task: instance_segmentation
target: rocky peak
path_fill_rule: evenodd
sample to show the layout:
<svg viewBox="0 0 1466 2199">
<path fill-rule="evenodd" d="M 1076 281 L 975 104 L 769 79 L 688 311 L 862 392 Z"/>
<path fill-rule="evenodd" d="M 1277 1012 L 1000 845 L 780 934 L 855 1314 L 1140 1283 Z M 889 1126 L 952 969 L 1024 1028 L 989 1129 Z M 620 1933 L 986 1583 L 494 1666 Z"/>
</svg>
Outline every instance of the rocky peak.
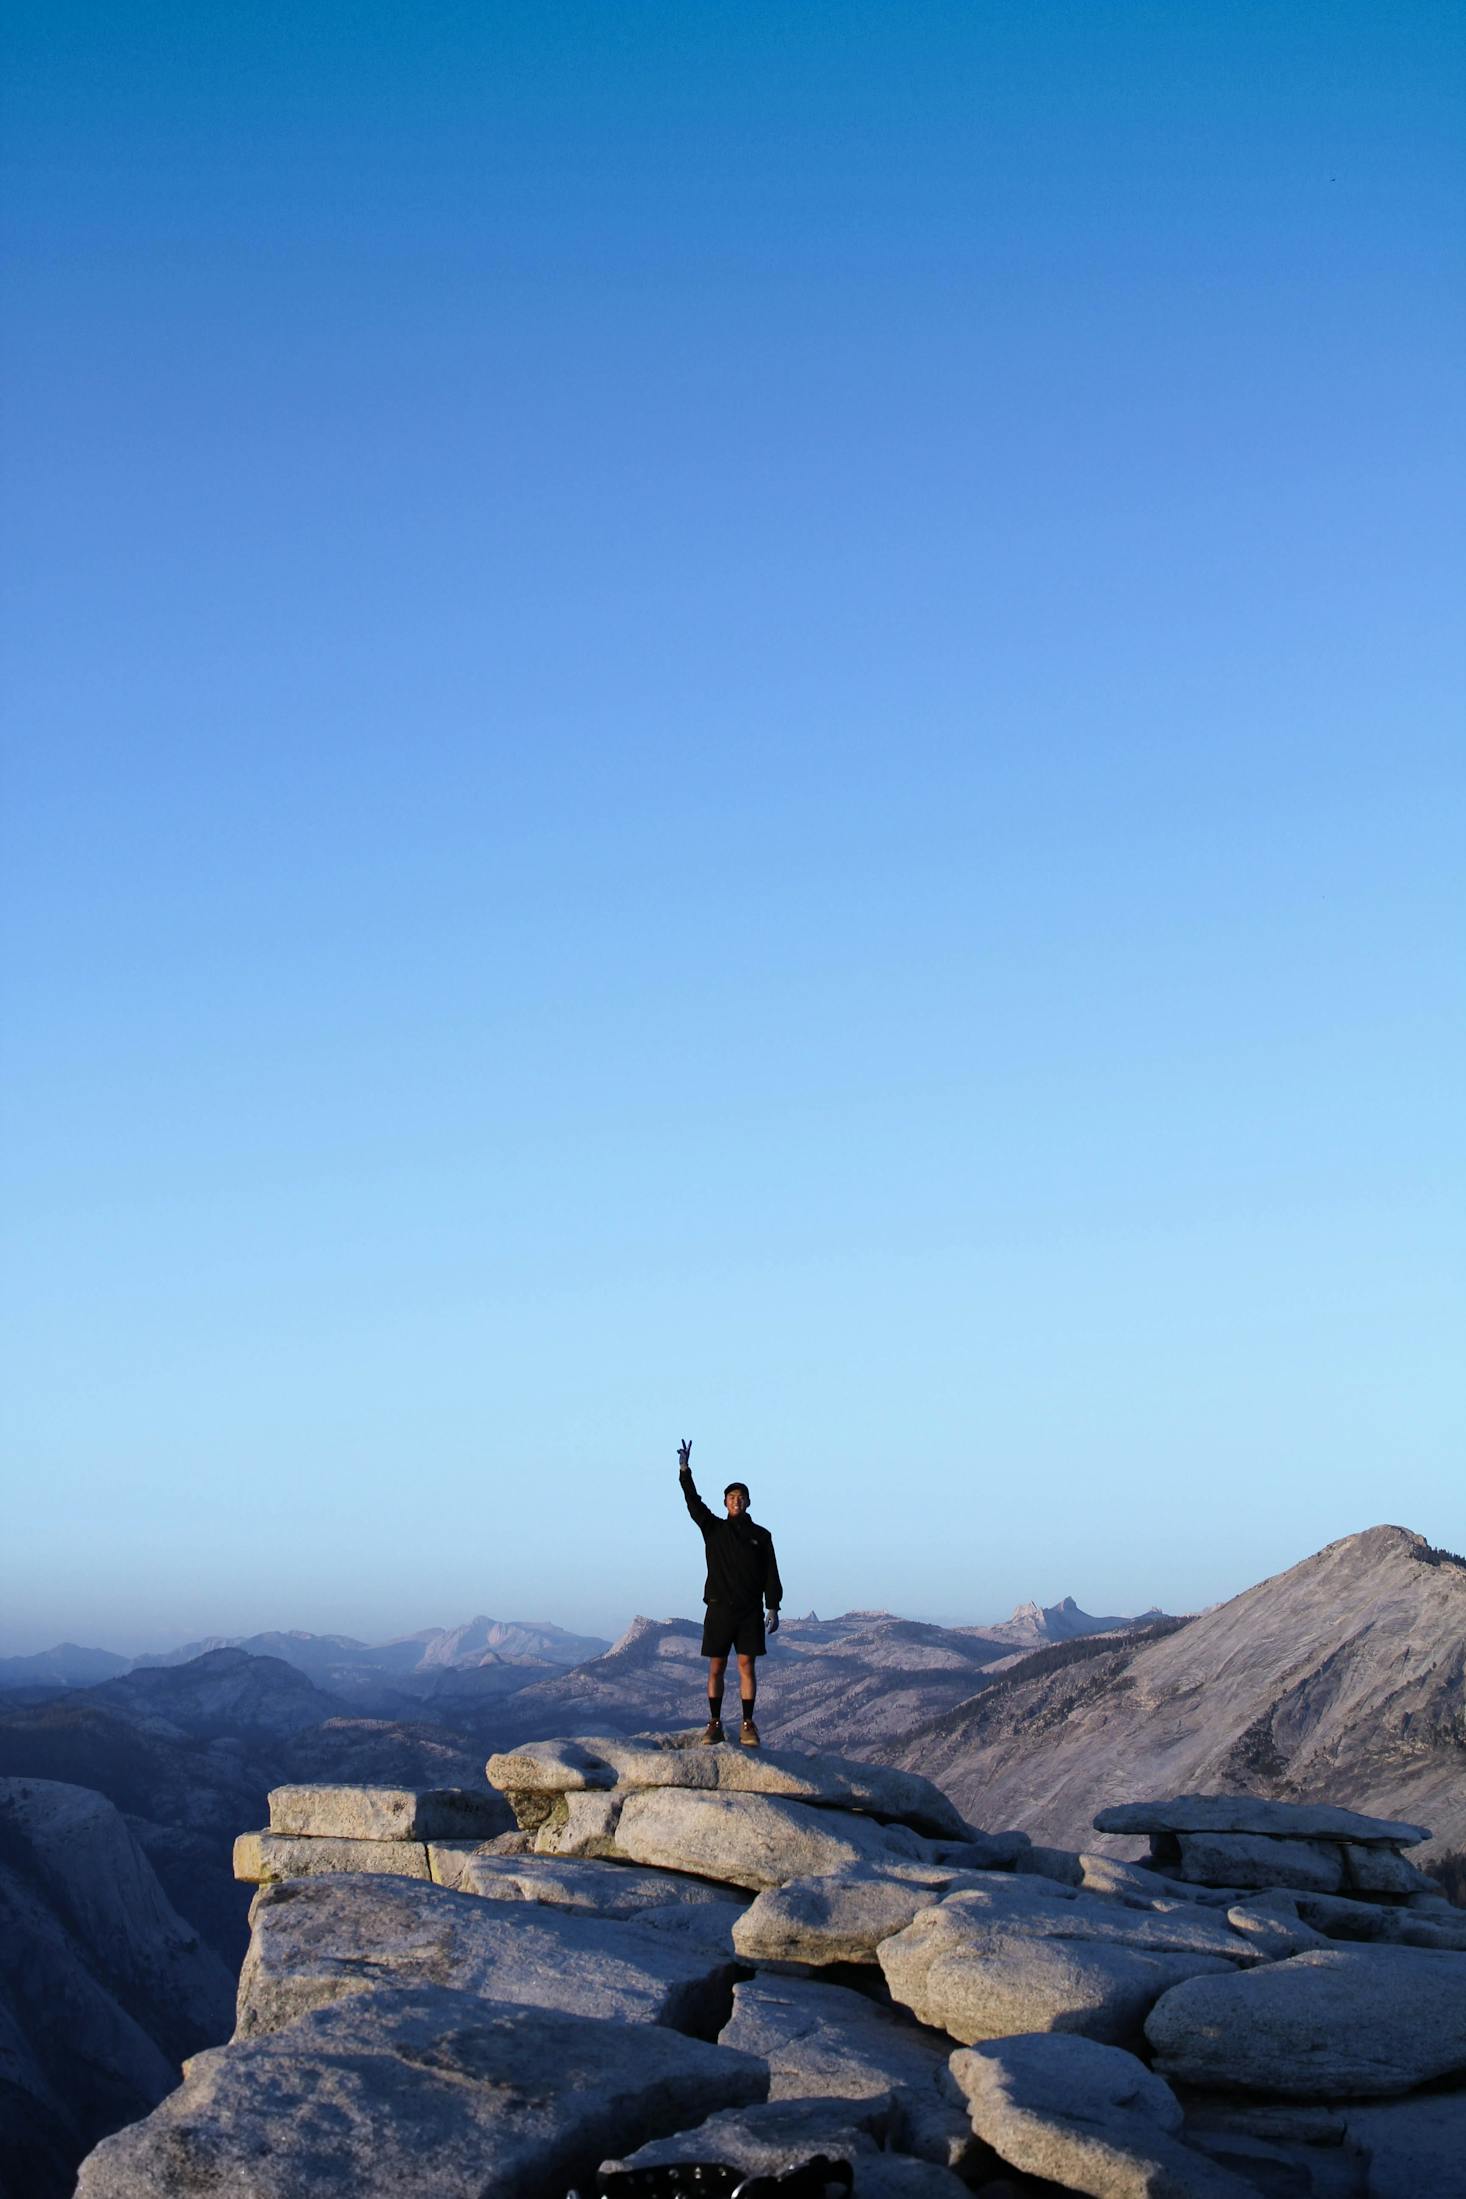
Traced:
<svg viewBox="0 0 1466 2199">
<path fill-rule="evenodd" d="M 695 1631 L 690 1621 L 660 1621 L 638 1614 L 604 1654 L 602 1662 L 625 1657 L 649 1646 L 654 1650 L 669 1628 L 675 1628 L 690 1633 Z"/>
<path fill-rule="evenodd" d="M 1132 1791 L 1237 1790 L 1297 1802 L 1325 1797 L 1368 1811 L 1421 1818 L 1447 1847 L 1466 1846 L 1466 1785 L 1461 1778 L 1466 1640 L 1466 1568 L 1407 1529 L 1385 1524 L 1341 1539 L 1156 1640 L 1101 1642 L 1062 1670 L 998 1681 L 941 1723 L 914 1731 L 892 1759 L 937 1774 L 962 1803 L 993 1805 L 1040 1838 L 1074 1839 L 1117 1785 Z"/>
<path fill-rule="evenodd" d="M 255 1656 L 240 1648 L 210 1650 L 187 1664 L 137 1669 L 90 1690 L 91 1700 L 130 1718 L 160 1721 L 199 1738 L 256 1731 L 284 1734 L 322 1723 L 340 1710 L 337 1699 L 321 1690 L 295 1666 L 279 1658 Z"/>
</svg>

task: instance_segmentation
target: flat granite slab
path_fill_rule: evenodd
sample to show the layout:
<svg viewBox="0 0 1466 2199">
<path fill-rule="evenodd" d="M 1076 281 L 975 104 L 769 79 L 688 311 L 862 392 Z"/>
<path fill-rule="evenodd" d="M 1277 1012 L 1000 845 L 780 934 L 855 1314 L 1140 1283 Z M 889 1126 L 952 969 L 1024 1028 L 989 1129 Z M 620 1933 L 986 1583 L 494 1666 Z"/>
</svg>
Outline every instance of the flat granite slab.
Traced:
<svg viewBox="0 0 1466 2199">
<path fill-rule="evenodd" d="M 430 2191 L 433 2199 L 561 2199 L 573 2185 L 591 2189 L 598 2160 L 666 2136 L 714 2110 L 753 2105 L 767 2094 L 768 2070 L 754 2057 L 661 2029 L 496 2003 L 474 1994 L 429 1987 L 401 1990 L 389 1986 L 316 2010 L 287 2028 L 191 2057 L 183 2084 L 148 2117 L 103 2142 L 82 2164 L 77 2199 L 353 2199 L 395 2199 Z"/>
<path fill-rule="evenodd" d="M 726 2019 L 739 1968 L 729 1956 L 635 1924 L 537 1904 L 497 1902 L 400 1877 L 341 1874 L 297 1879 L 263 1887 L 252 1905 L 252 1935 L 239 1980 L 236 2039 L 279 2029 L 314 2008 L 385 1985 L 441 1987 L 511 2004 L 677 2029 L 712 2038 Z"/>
<path fill-rule="evenodd" d="M 1383 2096 L 1410 2091 L 1435 2079 L 1466 2076 L 1466 1958 L 1456 1952 L 1389 1945 L 1369 1945 L 1305 1952 L 1282 1962 L 1227 1976 L 1199 1976 L 1175 1985 L 1157 2001 L 1144 2026 L 1157 2073 L 1194 2087 L 1329 2101 Z"/>
<path fill-rule="evenodd" d="M 1291 1803 L 1244 1795 L 1182 1795 L 1169 1800 L 1141 1801 L 1100 1810 L 1093 1821 L 1096 1830 L 1111 1834 L 1194 1833 L 1248 1834 L 1307 1840 L 1344 1841 L 1397 1847 L 1417 1844 L 1432 1837 L 1428 1829 L 1411 1823 L 1370 1817 L 1340 1806 L 1321 1803 Z"/>
<path fill-rule="evenodd" d="M 261 1884 L 324 1873 L 349 1873 L 387 1874 L 425 1880 L 431 1876 L 428 1849 L 422 1842 L 403 1839 L 340 1838 L 291 1835 L 261 1831 L 239 1834 L 233 1846 L 233 1876 L 239 1881 Z"/>
<path fill-rule="evenodd" d="M 701 1792 L 666 1788 L 631 1792 L 622 1807 L 614 1836 L 617 1853 L 632 1861 L 709 1878 L 757 1892 L 793 1878 L 841 1869 L 854 1863 L 898 1859 L 923 1863 L 921 1839 L 905 1823 L 885 1824 L 870 1816 L 821 1808 L 780 1796 L 748 1792 Z"/>
<path fill-rule="evenodd" d="M 1166 1867 L 1180 1880 L 1250 1890 L 1285 1888 L 1324 1893 L 1338 1892 L 1344 1882 L 1343 1854 L 1340 1844 L 1286 1836 L 1228 1833 L 1182 1833 L 1172 1836 L 1180 1855 Z M 1390 1849 L 1370 1851 L 1361 1848 L 1361 1852 L 1379 1852 L 1399 1862 Z"/>
<path fill-rule="evenodd" d="M 1164 1992 L 1185 1980 L 1217 1974 L 1230 1981 L 1238 1953 L 1253 1962 L 1259 1953 L 1221 1920 L 1196 1910 L 1194 1924 L 1178 1913 L 1146 1914 L 1092 1897 L 1029 1904 L 985 1899 L 963 1892 L 921 1911 L 906 1929 L 881 1941 L 876 1954 L 893 1999 L 964 2045 L 1026 2032 L 1074 2032 L 1124 2047 L 1138 2040 L 1143 2021 Z"/>
<path fill-rule="evenodd" d="M 741 1909 L 728 1890 L 703 1878 L 625 1863 L 536 1855 L 514 1856 L 486 1853 L 471 1844 L 430 1843 L 427 1852 L 434 1883 L 483 1898 L 548 1905 L 611 1918 L 627 1918 L 677 1903 Z"/>
<path fill-rule="evenodd" d="M 954 1805 L 934 1783 L 917 1774 L 828 1755 L 767 1748 L 749 1750 L 734 1744 L 703 1748 L 694 1734 L 648 1734 L 628 1740 L 608 1735 L 534 1742 L 490 1757 L 486 1770 L 490 1785 L 505 1792 L 543 1793 L 673 1788 L 779 1797 L 821 1807 L 856 1811 L 902 1824 L 937 1838 L 965 1839 L 973 1832 Z"/>
<path fill-rule="evenodd" d="M 296 1784 L 275 1788 L 269 1795 L 269 1830 L 274 1833 L 324 1838 L 425 1841 L 429 1839 L 488 1838 L 509 1828 L 505 1803 L 497 1793 L 444 1788 L 426 1790 L 342 1784 Z"/>
<path fill-rule="evenodd" d="M 734 1927 L 734 1945 L 750 1961 L 793 1961 L 814 1966 L 875 1962 L 878 1944 L 907 1927 L 921 1910 L 942 1900 L 953 1882 L 923 1882 L 896 1876 L 880 1864 L 859 1863 L 836 1871 L 795 1878 L 760 1892 Z"/>
</svg>

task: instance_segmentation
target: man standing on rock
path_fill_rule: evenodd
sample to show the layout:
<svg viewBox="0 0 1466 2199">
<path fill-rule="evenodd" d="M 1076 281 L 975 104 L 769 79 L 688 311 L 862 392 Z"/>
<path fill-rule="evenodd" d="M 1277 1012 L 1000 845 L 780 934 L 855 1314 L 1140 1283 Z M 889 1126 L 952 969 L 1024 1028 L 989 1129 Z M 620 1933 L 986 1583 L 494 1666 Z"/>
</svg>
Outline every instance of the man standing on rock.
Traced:
<svg viewBox="0 0 1466 2199">
<path fill-rule="evenodd" d="M 708 1660 L 708 1722 L 701 1741 L 707 1747 L 725 1741 L 721 1711 L 729 1650 L 737 1650 L 742 1720 L 739 1740 L 744 1746 L 759 1747 L 760 1738 L 754 1719 L 756 1684 L 755 1660 L 766 1651 L 764 1605 L 768 1610 L 767 1632 L 777 1631 L 782 1590 L 771 1534 L 748 1516 L 749 1492 L 744 1482 L 731 1482 L 724 1491 L 725 1518 L 720 1518 L 702 1501 L 692 1480 L 689 1440 L 679 1445 L 679 1478 L 689 1514 L 703 1535 L 708 1567 L 703 1594 L 706 1610 L 701 1649 Z"/>
</svg>

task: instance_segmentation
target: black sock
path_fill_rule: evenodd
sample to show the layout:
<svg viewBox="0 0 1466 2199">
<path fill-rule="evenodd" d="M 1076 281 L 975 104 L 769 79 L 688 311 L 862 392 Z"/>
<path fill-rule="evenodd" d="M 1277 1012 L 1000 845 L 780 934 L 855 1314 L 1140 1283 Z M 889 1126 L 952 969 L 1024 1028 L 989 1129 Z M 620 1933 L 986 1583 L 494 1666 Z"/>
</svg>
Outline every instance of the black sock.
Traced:
<svg viewBox="0 0 1466 2199">
<path fill-rule="evenodd" d="M 710 1722 L 721 1722 L 723 1699 L 723 1691 L 721 1687 L 715 1692 L 710 1688 L 708 1694 L 708 1709 Z"/>
<path fill-rule="evenodd" d="M 748 1723 L 753 1721 L 756 1698 L 741 1698 L 741 1707 L 743 1722 Z"/>
</svg>

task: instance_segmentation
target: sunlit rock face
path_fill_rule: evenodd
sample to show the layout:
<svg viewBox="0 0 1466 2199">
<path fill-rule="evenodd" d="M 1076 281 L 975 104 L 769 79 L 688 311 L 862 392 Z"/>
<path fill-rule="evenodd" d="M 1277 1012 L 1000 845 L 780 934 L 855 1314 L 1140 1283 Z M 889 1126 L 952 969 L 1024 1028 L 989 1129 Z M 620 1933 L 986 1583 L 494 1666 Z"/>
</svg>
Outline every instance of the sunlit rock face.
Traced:
<svg viewBox="0 0 1466 2199">
<path fill-rule="evenodd" d="M 935 1777 L 965 1812 L 1028 1830 L 1035 1840 L 1092 1848 L 1095 1813 L 1132 1796 L 1248 1797 L 1327 1805 L 1430 1827 L 1436 1851 L 1466 1849 L 1466 1781 L 1461 1772 L 1463 1688 L 1466 1684 L 1466 1564 L 1401 1527 L 1381 1526 L 1331 1544 L 1298 1565 L 1154 1640 L 1088 1641 L 1045 1652 L 973 1691 L 965 1704 L 873 1742 L 869 1754 Z M 1143 1851 L 1134 1837 L 1107 1830 L 1097 1844 L 1137 1857 Z M 1194 1826 L 1196 1833 L 1267 1828 Z"/>
<path fill-rule="evenodd" d="M 434 2192 L 554 2199 L 614 2171 L 710 2164 L 765 2175 L 821 2153 L 847 2165 L 856 2199 L 956 2199 L 964 2190 L 1041 2188 L 1115 2198 L 1245 2199 L 1261 2190 L 1324 2199 L 1411 2199 L 1442 2186 L 1466 2083 L 1466 1919 L 1417 1885 L 1409 1858 L 1428 1828 L 1317 1799 L 1295 1807 L 1231 1792 L 1112 1798 L 1103 1822 L 1151 1839 L 1148 1863 L 1050 1847 L 965 1822 L 929 1780 L 896 1780 L 818 1752 L 699 1749 L 688 1734 L 528 1742 L 491 1760 L 518 1822 L 514 1832 L 437 1838 L 461 1804 L 443 1790 L 357 1789 L 273 1796 L 270 1829 L 240 1837 L 237 1861 L 259 1883 L 232 2044 L 192 2058 L 182 2086 L 84 2162 L 78 2199 L 400 2198 L 430 2154 Z"/>
</svg>

